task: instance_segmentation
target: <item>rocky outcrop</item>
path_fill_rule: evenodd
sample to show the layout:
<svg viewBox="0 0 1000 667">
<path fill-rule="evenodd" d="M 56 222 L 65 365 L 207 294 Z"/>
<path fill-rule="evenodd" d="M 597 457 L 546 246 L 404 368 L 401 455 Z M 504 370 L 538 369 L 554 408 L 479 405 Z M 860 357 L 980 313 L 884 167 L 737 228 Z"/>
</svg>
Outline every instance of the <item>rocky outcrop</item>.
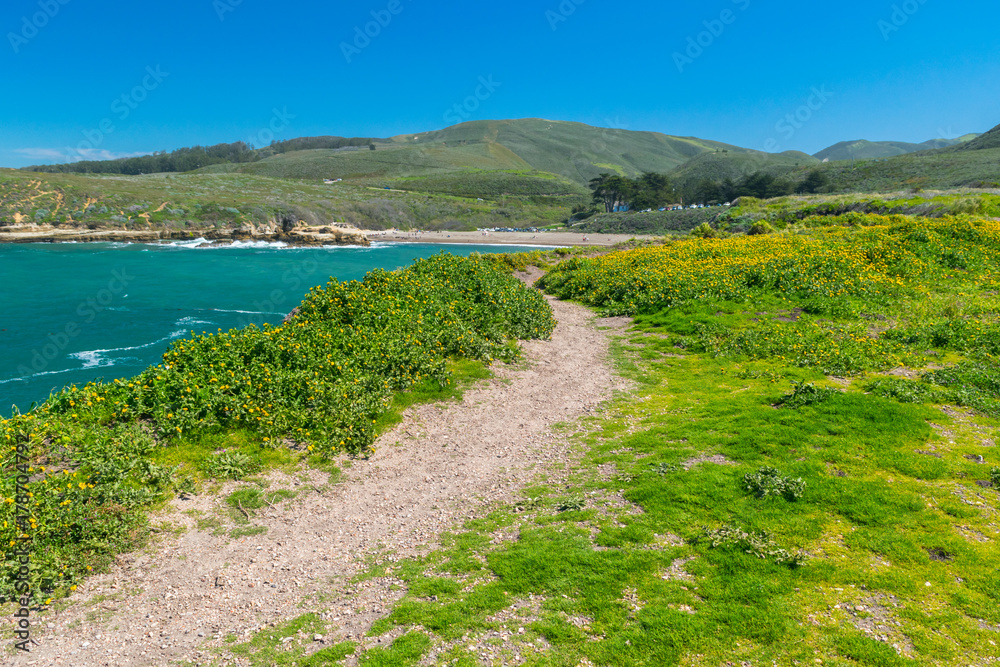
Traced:
<svg viewBox="0 0 1000 667">
<path fill-rule="evenodd" d="M 149 230 L 92 229 L 38 225 L 11 225 L 0 228 L 0 243 L 119 242 L 153 243 L 203 238 L 214 241 L 255 241 L 282 242 L 297 246 L 350 245 L 369 246 L 370 242 L 361 230 L 344 226 L 308 227 L 301 226 L 285 231 L 274 223 L 257 226 L 246 224 L 233 229 Z"/>
</svg>

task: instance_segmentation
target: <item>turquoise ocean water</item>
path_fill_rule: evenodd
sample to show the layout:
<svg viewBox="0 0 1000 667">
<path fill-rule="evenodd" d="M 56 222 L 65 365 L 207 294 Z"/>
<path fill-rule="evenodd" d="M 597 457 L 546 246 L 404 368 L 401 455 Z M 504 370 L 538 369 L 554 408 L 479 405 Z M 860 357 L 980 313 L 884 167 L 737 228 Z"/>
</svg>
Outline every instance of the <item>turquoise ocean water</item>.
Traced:
<svg viewBox="0 0 1000 667">
<path fill-rule="evenodd" d="M 377 244 L 372 247 L 292 248 L 266 243 L 202 247 L 200 242 L 180 242 L 166 245 L 132 244 L 46 244 L 0 245 L 0 415 L 9 417 L 15 405 L 23 412 L 66 385 L 129 377 L 158 362 L 172 341 L 192 334 L 268 323 L 279 324 L 311 287 L 325 283 L 332 277 L 342 280 L 361 279 L 371 268 L 395 269 L 443 251 L 464 257 L 473 252 L 520 252 L 529 247 L 417 244 Z"/>
</svg>

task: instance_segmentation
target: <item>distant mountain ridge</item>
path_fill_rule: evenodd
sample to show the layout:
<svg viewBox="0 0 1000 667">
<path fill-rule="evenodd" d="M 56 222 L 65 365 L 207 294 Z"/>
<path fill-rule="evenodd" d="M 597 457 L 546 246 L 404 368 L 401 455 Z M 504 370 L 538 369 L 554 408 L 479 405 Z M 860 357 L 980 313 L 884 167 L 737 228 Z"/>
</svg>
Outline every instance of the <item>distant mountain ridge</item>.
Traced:
<svg viewBox="0 0 1000 667">
<path fill-rule="evenodd" d="M 596 127 L 577 122 L 529 119 L 471 121 L 442 129 L 387 138 L 305 137 L 279 142 L 257 149 L 242 143 L 187 149 L 106 163 L 83 163 L 46 167 L 47 171 L 73 171 L 134 174 L 187 171 L 192 173 L 245 175 L 310 182 L 342 183 L 366 188 L 474 198 L 478 200 L 545 197 L 574 207 L 589 194 L 588 183 L 603 173 L 635 178 L 646 172 L 662 173 L 671 178 L 673 191 L 689 201 L 712 184 L 725 186 L 759 174 L 797 187 L 817 169 L 832 177 L 828 189 L 884 188 L 918 183 L 921 187 L 989 184 L 997 181 L 990 157 L 975 150 L 1000 146 L 1000 127 L 983 134 L 921 143 L 853 141 L 841 142 L 812 156 L 796 151 L 773 154 L 710 140 L 645 131 Z M 859 172 L 851 161 L 868 163 Z"/>
<path fill-rule="evenodd" d="M 955 139 L 934 139 L 919 144 L 915 143 L 892 141 L 876 141 L 860 140 L 839 142 L 813 155 L 821 161 L 862 160 L 886 158 L 928 150 L 932 150 L 956 146 L 973 140 L 980 135 L 976 134 L 968 134 Z"/>
</svg>

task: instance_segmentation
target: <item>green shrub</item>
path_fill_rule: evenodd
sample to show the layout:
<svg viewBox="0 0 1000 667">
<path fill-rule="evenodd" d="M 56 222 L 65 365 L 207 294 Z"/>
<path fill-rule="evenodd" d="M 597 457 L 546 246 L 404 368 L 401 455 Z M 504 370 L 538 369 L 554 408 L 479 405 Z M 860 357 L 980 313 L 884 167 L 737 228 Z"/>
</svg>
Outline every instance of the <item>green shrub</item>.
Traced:
<svg viewBox="0 0 1000 667">
<path fill-rule="evenodd" d="M 215 453 L 208 457 L 204 465 L 205 472 L 212 477 L 234 480 L 239 480 L 260 470 L 260 466 L 248 456 L 238 451 L 224 451 Z"/>
<path fill-rule="evenodd" d="M 746 474 L 743 479 L 743 488 L 758 498 L 781 497 L 793 502 L 801 499 L 804 494 L 806 483 L 800 478 L 793 479 L 784 475 L 778 470 L 772 467 L 762 467 L 756 472 Z"/>
<path fill-rule="evenodd" d="M 876 378 L 865 385 L 865 390 L 875 395 L 905 403 L 918 403 L 939 402 L 946 399 L 947 393 L 924 384 L 903 378 Z"/>
<path fill-rule="evenodd" d="M 587 501 L 581 497 L 574 497 L 565 500 L 559 503 L 556 508 L 558 512 L 578 511 L 584 509 Z"/>
<path fill-rule="evenodd" d="M 690 232 L 691 235 L 698 238 L 707 239 L 716 238 L 718 234 L 717 230 L 707 223 L 702 223 Z"/>
<path fill-rule="evenodd" d="M 693 541 L 695 544 L 706 543 L 712 548 L 726 548 L 738 550 L 762 559 L 773 559 L 776 564 L 794 567 L 802 566 L 808 559 L 807 553 L 799 552 L 793 553 L 778 546 L 766 531 L 748 532 L 736 527 L 726 525 L 716 529 L 707 529 L 697 538 Z"/>
<path fill-rule="evenodd" d="M 812 383 L 798 382 L 793 382 L 793 392 L 782 397 L 779 401 L 780 405 L 793 409 L 797 409 L 806 406 L 823 402 L 840 393 L 836 389 L 826 388 L 821 388 Z"/>
</svg>

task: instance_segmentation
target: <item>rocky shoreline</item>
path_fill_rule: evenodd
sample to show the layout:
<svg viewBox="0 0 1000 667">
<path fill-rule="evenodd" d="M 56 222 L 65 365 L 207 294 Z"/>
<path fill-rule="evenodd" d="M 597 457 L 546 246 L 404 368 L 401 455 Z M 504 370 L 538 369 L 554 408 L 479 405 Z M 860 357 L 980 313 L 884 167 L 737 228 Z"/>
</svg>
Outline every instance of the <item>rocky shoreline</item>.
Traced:
<svg viewBox="0 0 1000 667">
<path fill-rule="evenodd" d="M 255 227 L 247 225 L 238 228 L 224 229 L 213 228 L 184 230 L 151 229 L 146 230 L 96 229 L 92 230 L 74 227 L 25 224 L 0 227 L 0 243 L 44 243 L 97 242 L 156 243 L 176 241 L 190 241 L 203 238 L 207 241 L 238 242 L 256 241 L 269 242 L 283 242 L 293 246 L 349 245 L 370 246 L 370 241 L 363 231 L 354 228 L 325 226 L 315 227 L 300 226 L 286 231 L 274 226 Z"/>
</svg>

